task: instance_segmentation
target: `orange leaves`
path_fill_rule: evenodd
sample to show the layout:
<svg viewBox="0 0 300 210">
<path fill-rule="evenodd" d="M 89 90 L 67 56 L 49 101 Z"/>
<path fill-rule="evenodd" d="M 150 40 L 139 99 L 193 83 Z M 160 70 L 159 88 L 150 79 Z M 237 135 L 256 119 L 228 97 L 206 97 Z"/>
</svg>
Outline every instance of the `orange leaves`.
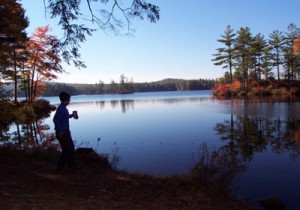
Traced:
<svg viewBox="0 0 300 210">
<path fill-rule="evenodd" d="M 234 81 L 230 86 L 232 86 L 230 88 L 232 92 L 236 92 L 236 93 L 240 91 L 242 86 L 241 85 L 240 81 L 236 81 L 238 80 Z"/>
<path fill-rule="evenodd" d="M 48 33 L 51 32 L 51 27 L 50 29 L 49 25 L 42 27 L 37 27 L 31 37 L 31 39 L 37 40 L 39 39 L 44 40 L 42 39 L 47 39 L 48 35 L 49 37 Z"/>
<path fill-rule="evenodd" d="M 63 71 L 61 64 L 61 61 L 59 49 L 59 44 L 55 36 L 49 35 L 50 29 L 48 25 L 43 27 L 38 27 L 30 38 L 27 45 L 28 59 L 26 64 L 27 76 L 27 80 L 29 80 L 27 89 L 30 100 L 36 98 L 39 94 L 47 88 L 41 83 L 44 81 L 49 81 L 57 78 L 57 73 L 62 73 Z"/>
<path fill-rule="evenodd" d="M 293 49 L 293 53 L 296 54 L 300 54 L 300 37 L 299 37 L 295 39 L 292 47 Z"/>
<path fill-rule="evenodd" d="M 235 80 L 232 84 L 226 84 L 218 83 L 216 89 L 212 90 L 213 94 L 219 96 L 226 96 L 237 95 L 241 90 L 241 85 L 240 81 Z"/>
<path fill-rule="evenodd" d="M 42 95 L 42 91 L 43 92 L 48 89 L 48 86 L 44 83 L 41 82 L 43 81 L 38 80 L 33 84 L 36 88 L 35 89 L 35 97 L 38 97 Z"/>
</svg>

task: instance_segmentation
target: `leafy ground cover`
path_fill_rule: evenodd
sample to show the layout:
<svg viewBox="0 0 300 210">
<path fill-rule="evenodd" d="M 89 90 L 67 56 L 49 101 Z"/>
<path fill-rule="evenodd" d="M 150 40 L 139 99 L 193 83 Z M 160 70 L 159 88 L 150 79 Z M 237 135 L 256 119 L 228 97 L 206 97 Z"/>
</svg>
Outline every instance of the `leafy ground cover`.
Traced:
<svg viewBox="0 0 300 210">
<path fill-rule="evenodd" d="M 29 210 L 33 209 L 44 210 L 62 209 L 79 210 L 87 209 L 91 210 L 114 209 L 207 209 L 215 210 L 232 209 L 255 209 L 254 207 L 237 200 L 232 199 L 225 194 L 221 192 L 212 191 L 201 185 L 186 177 L 175 176 L 171 177 L 155 177 L 139 174 L 132 174 L 111 169 L 106 159 L 102 157 L 95 157 L 85 154 L 76 154 L 78 169 L 74 171 L 69 170 L 57 171 L 55 166 L 59 154 L 54 151 L 47 151 L 23 152 L 6 149 L 0 149 L 0 202 L 2 210 Z"/>
</svg>

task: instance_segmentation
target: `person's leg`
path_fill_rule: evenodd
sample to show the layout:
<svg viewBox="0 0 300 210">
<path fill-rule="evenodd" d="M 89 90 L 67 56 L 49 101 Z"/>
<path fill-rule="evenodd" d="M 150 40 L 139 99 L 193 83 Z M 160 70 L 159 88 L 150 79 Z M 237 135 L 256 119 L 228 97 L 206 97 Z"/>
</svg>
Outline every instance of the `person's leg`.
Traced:
<svg viewBox="0 0 300 210">
<path fill-rule="evenodd" d="M 76 169 L 74 168 L 76 168 L 75 161 L 75 149 L 74 145 L 70 132 L 66 132 L 65 141 L 67 142 L 65 143 L 66 149 L 66 158 L 67 166 L 70 168 Z"/>
<path fill-rule="evenodd" d="M 57 165 L 57 169 L 64 169 L 67 163 L 67 145 L 65 139 L 65 135 L 61 136 L 57 135 L 57 138 L 60 143 L 62 151 L 58 162 Z"/>
<path fill-rule="evenodd" d="M 57 169 L 60 169 L 58 170 L 63 169 L 64 169 L 66 164 L 66 156 L 64 152 L 65 151 L 62 151 L 57 165 Z"/>
</svg>

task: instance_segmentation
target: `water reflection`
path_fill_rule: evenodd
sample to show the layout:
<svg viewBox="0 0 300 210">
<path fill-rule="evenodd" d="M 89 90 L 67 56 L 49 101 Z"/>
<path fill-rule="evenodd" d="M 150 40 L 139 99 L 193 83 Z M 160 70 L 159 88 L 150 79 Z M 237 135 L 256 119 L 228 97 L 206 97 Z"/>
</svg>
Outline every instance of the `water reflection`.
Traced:
<svg viewBox="0 0 300 210">
<path fill-rule="evenodd" d="M 194 97 L 184 98 L 186 97 L 180 98 L 175 98 L 157 99 L 137 100 L 129 99 L 131 100 L 123 100 L 125 99 L 119 100 L 113 100 L 109 101 L 105 100 L 95 101 L 75 102 L 72 102 L 72 106 L 80 107 L 84 107 L 86 108 L 94 105 L 94 104 L 102 110 L 111 108 L 112 109 L 121 109 L 122 113 L 125 113 L 131 110 L 135 110 L 135 104 L 153 105 L 157 105 L 161 104 L 168 105 L 186 103 L 199 103 L 208 102 L 212 101 L 210 96 L 205 96 L 207 97 Z"/>
<path fill-rule="evenodd" d="M 185 174 L 192 170 L 193 174 L 203 175 L 205 170 L 204 179 L 212 178 L 210 181 L 227 183 L 233 180 L 240 185 L 239 191 L 234 195 L 241 195 L 241 199 L 257 201 L 267 196 L 276 196 L 283 199 L 288 205 L 300 205 L 296 196 L 300 194 L 300 180 L 296 179 L 300 176 L 299 164 L 300 132 L 299 99 L 294 97 L 277 98 L 273 97 L 246 99 L 217 99 L 205 93 L 199 92 L 174 93 L 148 93 L 124 96 L 74 96 L 68 110 L 78 110 L 80 120 L 70 122 L 72 134 L 76 142 L 88 142 L 88 146 L 96 149 L 97 153 L 108 154 L 118 169 L 155 175 Z M 210 157 L 203 160 L 203 142 L 207 145 L 207 153 Z M 53 131 L 52 116 L 44 122 L 51 126 L 49 131 Z M 199 153 L 198 160 L 192 157 Z"/>
<path fill-rule="evenodd" d="M 270 196 L 274 196 L 284 201 L 287 205 L 287 209 L 296 209 L 300 204 L 296 196 L 300 191 L 295 189 L 300 187 L 300 182 L 296 178 L 300 173 L 299 167 L 300 143 L 300 117 L 297 110 L 300 108 L 299 98 L 279 98 L 281 99 L 269 98 L 258 98 L 255 100 L 224 100 L 222 103 L 225 107 L 224 111 L 229 113 L 227 119 L 216 124 L 214 129 L 220 137 L 221 141 L 225 143 L 232 153 L 240 154 L 249 169 L 246 170 L 244 175 L 235 179 L 240 186 L 238 190 L 233 190 L 233 194 L 238 197 L 256 203 L 260 199 Z"/>
<path fill-rule="evenodd" d="M 49 125 L 44 123 L 44 120 L 39 120 L 32 123 L 25 124 L 21 124 L 15 123 L 11 125 L 7 128 L 8 130 L 4 132 L 3 128 L 2 127 L 1 138 L 1 142 L 0 140 L 1 145 L 7 146 L 18 147 L 18 149 L 26 149 L 45 148 L 43 149 L 52 148 L 57 149 L 58 145 L 53 142 L 54 140 L 54 133 L 50 131 L 50 127 Z"/>
<path fill-rule="evenodd" d="M 222 141 L 227 141 L 232 147 L 241 152 L 245 160 L 251 160 L 255 152 L 262 152 L 267 149 L 269 145 L 275 153 L 288 152 L 293 159 L 299 157 L 300 151 L 299 137 L 300 129 L 300 122 L 299 117 L 295 111 L 300 108 L 300 103 L 290 104 L 282 104 L 279 102 L 270 104 L 256 103 L 246 101 L 235 103 L 233 102 L 232 112 L 229 119 L 223 122 L 216 124 L 215 129 L 220 136 Z"/>
<path fill-rule="evenodd" d="M 198 160 L 196 164 L 191 168 L 190 174 L 193 178 L 203 186 L 204 186 L 212 193 L 217 192 L 224 191 L 228 192 L 229 188 L 231 188 L 234 178 L 239 174 L 243 173 L 246 169 L 246 165 L 243 161 L 240 154 L 230 146 L 224 146 L 210 152 L 206 143 L 205 143 L 200 146 L 199 151 Z"/>
</svg>

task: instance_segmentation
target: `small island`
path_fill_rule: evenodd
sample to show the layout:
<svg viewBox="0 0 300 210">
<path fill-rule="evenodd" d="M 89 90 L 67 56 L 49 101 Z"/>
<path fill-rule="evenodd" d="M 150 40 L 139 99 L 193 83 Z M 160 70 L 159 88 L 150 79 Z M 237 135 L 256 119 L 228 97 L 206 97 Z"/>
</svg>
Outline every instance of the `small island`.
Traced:
<svg viewBox="0 0 300 210">
<path fill-rule="evenodd" d="M 246 27 L 242 27 L 236 32 L 229 24 L 224 33 L 218 41 L 224 46 L 218 48 L 212 60 L 214 64 L 227 70 L 222 78 L 216 83 L 216 87 L 212 89 L 214 95 L 219 96 L 234 96 L 257 95 L 265 96 L 270 95 L 299 95 L 300 90 L 299 76 L 300 70 L 299 66 L 300 60 L 300 29 L 294 24 L 289 24 L 286 33 L 275 29 L 266 39 L 263 34 L 259 33 L 255 35 L 252 34 L 250 28 Z"/>
</svg>

